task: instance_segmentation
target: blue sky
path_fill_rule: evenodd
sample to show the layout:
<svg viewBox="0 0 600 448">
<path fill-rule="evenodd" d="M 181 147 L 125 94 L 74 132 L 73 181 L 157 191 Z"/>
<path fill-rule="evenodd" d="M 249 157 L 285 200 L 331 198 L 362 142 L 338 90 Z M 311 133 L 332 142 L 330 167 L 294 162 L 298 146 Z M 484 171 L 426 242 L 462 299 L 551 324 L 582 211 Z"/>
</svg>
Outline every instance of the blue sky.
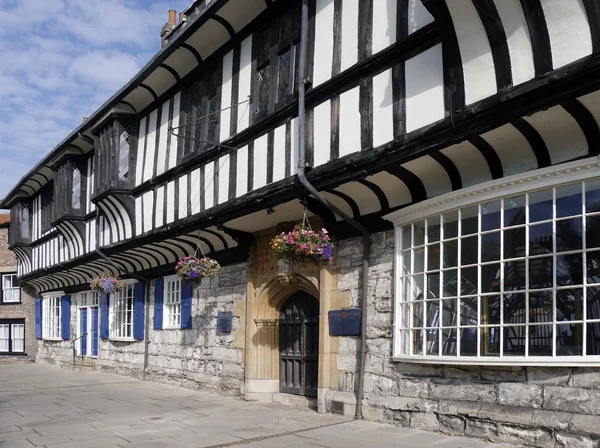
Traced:
<svg viewBox="0 0 600 448">
<path fill-rule="evenodd" d="M 18 180 L 74 129 L 80 124 L 84 116 L 89 116 L 136 73 L 160 48 L 160 30 L 167 20 L 169 8 L 181 11 L 188 7 L 194 0 L 0 0 L 0 167 L 0 198 L 4 197 Z"/>
</svg>

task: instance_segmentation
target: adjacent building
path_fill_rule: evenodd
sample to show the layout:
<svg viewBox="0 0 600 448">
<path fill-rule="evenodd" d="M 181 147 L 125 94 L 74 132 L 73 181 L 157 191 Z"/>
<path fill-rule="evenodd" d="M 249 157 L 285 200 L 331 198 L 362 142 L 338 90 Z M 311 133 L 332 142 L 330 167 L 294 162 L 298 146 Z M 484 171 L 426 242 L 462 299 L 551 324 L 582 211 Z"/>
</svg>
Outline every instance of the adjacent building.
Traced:
<svg viewBox="0 0 600 448">
<path fill-rule="evenodd" d="M 69 363 L 73 347 L 96 368 L 254 400 L 289 401 L 291 395 L 315 397 L 319 412 L 338 412 L 412 427 L 538 446 L 594 446 L 599 437 L 600 337 L 600 223 L 600 12 L 594 0 L 197 0 L 179 19 L 173 10 L 161 34 L 163 47 L 143 69 L 29 172 L 1 202 L 11 212 L 10 246 L 18 260 L 18 276 L 36 301 L 38 362 Z M 326 227 L 335 242 L 335 261 L 330 265 L 279 262 L 269 247 L 269 240 L 307 215 L 313 227 Z M 220 273 L 194 289 L 175 278 L 174 263 L 199 249 L 222 264 Z M 108 295 L 89 292 L 88 280 L 106 271 L 125 278 L 125 291 Z M 330 329 L 330 319 L 356 317 L 360 309 L 365 328 L 358 337 L 342 322 Z"/>
<path fill-rule="evenodd" d="M 14 254 L 9 248 L 9 240 L 10 214 L 0 214 L 0 276 L 1 280 L 0 299 L 0 361 L 27 360 L 35 360 L 38 343 L 35 338 L 34 305 L 34 300 L 26 295 L 22 294 L 19 280 L 17 274 L 17 261 Z"/>
</svg>

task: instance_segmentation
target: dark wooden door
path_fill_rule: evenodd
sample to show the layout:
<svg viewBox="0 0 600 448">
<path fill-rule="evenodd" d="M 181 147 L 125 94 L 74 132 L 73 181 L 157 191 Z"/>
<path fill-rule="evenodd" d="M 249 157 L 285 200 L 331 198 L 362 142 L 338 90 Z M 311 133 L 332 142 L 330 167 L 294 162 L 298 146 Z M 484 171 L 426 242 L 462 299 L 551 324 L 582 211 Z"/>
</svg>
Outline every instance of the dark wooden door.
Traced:
<svg viewBox="0 0 600 448">
<path fill-rule="evenodd" d="M 280 313 L 279 331 L 280 337 L 280 392 L 315 397 L 317 397 L 318 368 L 319 326 L 319 304 L 317 300 L 308 294 L 302 292 L 292 295 L 284 304 Z"/>
</svg>

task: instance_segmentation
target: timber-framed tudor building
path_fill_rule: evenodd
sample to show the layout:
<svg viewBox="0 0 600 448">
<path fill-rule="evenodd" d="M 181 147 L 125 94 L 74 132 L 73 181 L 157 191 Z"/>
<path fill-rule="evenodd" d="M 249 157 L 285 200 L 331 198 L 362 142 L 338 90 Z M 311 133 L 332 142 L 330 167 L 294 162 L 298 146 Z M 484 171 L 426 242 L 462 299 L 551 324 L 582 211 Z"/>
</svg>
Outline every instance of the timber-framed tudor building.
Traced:
<svg viewBox="0 0 600 448">
<path fill-rule="evenodd" d="M 36 300 L 37 361 L 68 365 L 74 344 L 81 365 L 254 400 L 290 401 L 291 394 L 315 397 L 319 412 L 336 412 L 413 427 L 538 446 L 594 446 L 599 437 L 600 336 L 600 4 L 592 0 L 198 0 L 177 18 L 173 10 L 161 34 L 162 48 L 139 73 L 34 167 L 3 200 L 2 207 L 11 210 L 10 245 L 18 260 L 18 275 L 26 293 Z M 313 226 L 326 227 L 334 239 L 336 256 L 331 266 L 279 262 L 269 248 L 270 238 L 300 221 L 306 212 Z M 195 288 L 179 282 L 173 268 L 179 259 L 194 254 L 198 245 L 223 266 L 217 275 Z M 126 290 L 109 296 L 89 292 L 88 280 L 104 271 L 124 277 Z M 336 335 L 329 323 L 337 316 L 356 315 L 356 308 L 362 311 L 363 327 L 360 335 Z"/>
</svg>

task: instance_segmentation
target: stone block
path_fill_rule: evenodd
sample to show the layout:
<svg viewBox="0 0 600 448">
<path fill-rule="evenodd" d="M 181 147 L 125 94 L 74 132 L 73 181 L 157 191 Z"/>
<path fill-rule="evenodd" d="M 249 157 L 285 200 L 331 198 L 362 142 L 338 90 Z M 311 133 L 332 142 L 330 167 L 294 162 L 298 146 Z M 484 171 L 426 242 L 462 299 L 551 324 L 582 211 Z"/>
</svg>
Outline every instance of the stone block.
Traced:
<svg viewBox="0 0 600 448">
<path fill-rule="evenodd" d="M 567 387 L 551 386 L 544 387 L 544 398 L 543 408 L 547 409 L 587 414 L 592 414 L 596 415 L 600 414 L 600 392 L 596 390 Z"/>
<path fill-rule="evenodd" d="M 465 431 L 466 426 L 465 419 L 461 417 L 457 416 L 442 414 L 438 415 L 439 428 L 443 433 L 455 435 L 463 435 Z"/>
<path fill-rule="evenodd" d="M 600 388 L 600 370 L 593 368 L 577 368 L 573 369 L 572 376 L 572 383 L 574 387 L 591 388 Z"/>
<path fill-rule="evenodd" d="M 405 397 L 419 397 L 424 398 L 429 397 L 429 380 L 425 379 L 417 379 L 401 378 L 397 380 L 398 392 L 399 395 Z"/>
<path fill-rule="evenodd" d="M 465 401 L 492 402 L 496 402 L 497 397 L 496 385 L 492 384 L 474 384 L 452 383 L 436 383 L 432 382 L 430 386 L 430 398 L 435 399 L 444 400 L 448 399 L 452 400 Z"/>
<path fill-rule="evenodd" d="M 480 380 L 481 376 L 480 372 L 480 368 L 476 366 L 472 367 L 471 366 L 465 367 L 458 367 L 447 365 L 443 367 L 444 377 L 450 379 Z"/>
<path fill-rule="evenodd" d="M 565 368 L 539 367 L 527 367 L 527 380 L 532 383 L 566 386 L 568 384 L 571 377 L 571 369 Z"/>
<path fill-rule="evenodd" d="M 474 437 L 491 440 L 497 440 L 498 436 L 498 429 L 496 424 L 491 422 L 483 421 L 479 420 L 468 419 L 466 420 L 465 435 L 470 437 Z"/>
<path fill-rule="evenodd" d="M 412 414 L 411 412 L 399 411 L 387 410 L 379 409 L 382 413 L 384 422 L 405 427 L 410 427 L 410 423 Z"/>
<path fill-rule="evenodd" d="M 578 414 L 574 414 L 570 420 L 569 432 L 579 434 L 588 434 L 596 437 L 600 437 L 600 416 Z"/>
<path fill-rule="evenodd" d="M 542 410 L 534 410 L 532 418 L 532 425 L 537 426 L 544 427 L 556 430 L 568 430 L 569 426 L 574 414 L 562 412 Z"/>
<path fill-rule="evenodd" d="M 363 407 L 363 417 L 364 419 L 369 421 L 380 422 L 384 421 L 384 413 L 383 409 L 374 408 L 369 406 L 365 407 L 364 405 Z"/>
<path fill-rule="evenodd" d="M 546 448 L 554 445 L 554 440 L 551 431 L 544 428 L 526 428 L 518 426 L 500 424 L 499 427 L 498 436 L 500 441 L 505 443 L 516 444 L 514 445 L 524 444 L 535 447 Z"/>
<path fill-rule="evenodd" d="M 492 421 L 500 423 L 507 423 L 525 426 L 531 426 L 532 422 L 532 411 L 528 408 L 517 408 L 505 406 L 501 406 L 493 403 L 482 403 L 478 413 L 478 417 L 484 420 Z"/>
<path fill-rule="evenodd" d="M 410 423 L 410 427 L 412 428 L 436 432 L 439 431 L 439 424 L 438 419 L 435 413 L 427 412 L 416 412 L 411 415 Z"/>
<path fill-rule="evenodd" d="M 526 369 L 521 367 L 502 367 L 497 366 L 493 367 L 482 368 L 480 372 L 481 374 L 481 379 L 485 381 L 502 382 L 525 382 L 527 379 Z"/>
<path fill-rule="evenodd" d="M 590 437 L 577 434 L 571 434 L 563 432 L 559 432 L 555 435 L 556 439 L 556 448 L 598 448 L 599 444 L 598 439 L 590 438 Z"/>
<path fill-rule="evenodd" d="M 500 383 L 498 386 L 498 403 L 503 405 L 512 406 L 519 406 L 526 407 L 541 408 L 544 401 L 542 386 L 525 383 Z"/>
<path fill-rule="evenodd" d="M 356 354 L 339 354 L 336 356 L 337 368 L 340 371 L 356 371 L 358 368 L 358 360 Z"/>
</svg>

